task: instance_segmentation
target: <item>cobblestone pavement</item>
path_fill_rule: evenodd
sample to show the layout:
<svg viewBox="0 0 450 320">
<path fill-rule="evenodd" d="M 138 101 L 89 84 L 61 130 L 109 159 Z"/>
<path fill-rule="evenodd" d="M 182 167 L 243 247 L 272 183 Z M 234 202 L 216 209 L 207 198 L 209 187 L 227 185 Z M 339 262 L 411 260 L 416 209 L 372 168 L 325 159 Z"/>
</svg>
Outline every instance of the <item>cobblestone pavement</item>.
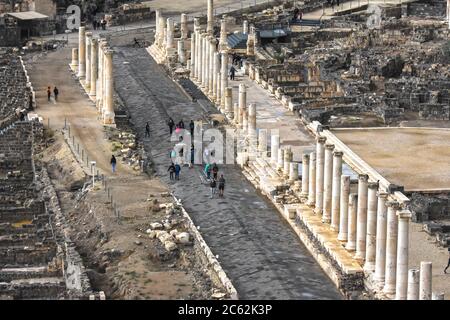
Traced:
<svg viewBox="0 0 450 320">
<path fill-rule="evenodd" d="M 114 59 L 116 88 L 121 98 L 125 103 L 139 135 L 143 138 L 146 120 L 151 123 L 151 137 L 145 140 L 145 148 L 151 152 L 157 173 L 169 186 L 177 197 L 182 199 L 184 205 L 201 232 L 214 254 L 218 255 L 218 259 L 243 299 L 342 299 L 341 295 L 294 233 L 272 205 L 247 182 L 237 166 L 228 165 L 220 168 L 226 179 L 227 185 L 224 198 L 209 199 L 209 187 L 203 183 L 201 168 L 197 166 L 191 169 L 182 167 L 181 180 L 174 183 L 169 181 L 167 171 L 169 164 L 169 151 L 173 145 L 170 141 L 166 122 L 170 115 L 177 123 L 182 117 L 186 125 L 191 119 L 196 120 L 204 116 L 205 111 L 199 104 L 190 102 L 181 92 L 176 85 L 151 58 L 144 49 L 118 48 Z M 215 112 L 210 105 L 206 111 Z"/>
</svg>

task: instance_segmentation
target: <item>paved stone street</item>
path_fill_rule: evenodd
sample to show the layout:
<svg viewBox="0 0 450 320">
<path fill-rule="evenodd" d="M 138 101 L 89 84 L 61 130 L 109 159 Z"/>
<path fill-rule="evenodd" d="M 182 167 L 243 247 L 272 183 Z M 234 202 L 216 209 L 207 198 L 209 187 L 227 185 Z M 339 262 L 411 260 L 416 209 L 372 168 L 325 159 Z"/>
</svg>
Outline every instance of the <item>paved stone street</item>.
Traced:
<svg viewBox="0 0 450 320">
<path fill-rule="evenodd" d="M 340 294 L 274 207 L 266 202 L 265 197 L 257 193 L 251 184 L 247 182 L 237 166 L 228 166 L 220 168 L 226 179 L 227 183 L 224 199 L 209 199 L 209 187 L 203 183 L 201 169 L 198 165 L 192 169 L 183 166 L 180 181 L 175 183 L 169 182 L 167 170 L 170 163 L 169 152 L 173 144 L 170 140 L 166 122 L 170 115 L 176 123 L 182 118 L 187 126 L 191 119 L 195 120 L 203 118 L 205 111 L 199 104 L 190 102 L 181 92 L 176 85 L 151 58 L 144 49 L 118 48 L 115 57 L 115 74 L 116 88 L 121 98 L 126 104 L 135 126 L 143 137 L 145 124 L 149 120 L 151 127 L 151 137 L 145 141 L 145 148 L 151 151 L 156 171 L 163 181 L 168 183 L 176 196 L 180 198 L 213 252 L 218 258 L 230 278 L 243 299 L 341 299 Z M 206 111 L 215 112 L 210 105 Z"/>
</svg>

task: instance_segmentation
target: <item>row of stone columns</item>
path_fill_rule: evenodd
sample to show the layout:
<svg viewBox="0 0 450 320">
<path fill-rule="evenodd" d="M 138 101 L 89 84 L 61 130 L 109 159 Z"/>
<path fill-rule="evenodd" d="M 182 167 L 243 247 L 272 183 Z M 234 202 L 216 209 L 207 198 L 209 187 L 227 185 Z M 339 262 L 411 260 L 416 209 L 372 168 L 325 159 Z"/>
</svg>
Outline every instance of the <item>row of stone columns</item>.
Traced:
<svg viewBox="0 0 450 320">
<path fill-rule="evenodd" d="M 306 199 L 308 204 L 315 207 L 315 213 L 322 216 L 323 223 L 330 224 L 331 229 L 337 232 L 337 239 L 342 241 L 348 251 L 354 252 L 354 258 L 364 264 L 364 270 L 371 273 L 383 292 L 389 295 L 395 295 L 396 299 L 407 299 L 408 269 L 409 229 L 411 214 L 409 210 L 401 209 L 399 203 L 393 200 L 387 202 L 389 195 L 380 191 L 377 182 L 369 181 L 368 175 L 360 174 L 358 178 L 358 193 L 350 193 L 350 176 L 342 174 L 343 158 L 343 152 L 334 149 L 334 145 L 326 143 L 326 138 L 321 136 L 317 140 L 315 152 L 303 155 L 302 184 L 301 196 Z M 277 165 L 281 169 L 287 159 L 284 155 L 285 150 L 279 150 Z M 276 161 L 272 152 L 272 162 Z"/>
<path fill-rule="evenodd" d="M 76 67 L 78 76 L 87 93 L 94 102 L 95 100 L 99 113 L 102 113 L 103 124 L 114 124 L 115 113 L 114 110 L 114 89 L 113 66 L 113 51 L 109 48 L 105 39 L 97 39 L 92 37 L 92 33 L 86 31 L 85 27 L 79 27 L 79 47 L 72 50 L 72 61 L 71 65 L 73 69 Z"/>
</svg>

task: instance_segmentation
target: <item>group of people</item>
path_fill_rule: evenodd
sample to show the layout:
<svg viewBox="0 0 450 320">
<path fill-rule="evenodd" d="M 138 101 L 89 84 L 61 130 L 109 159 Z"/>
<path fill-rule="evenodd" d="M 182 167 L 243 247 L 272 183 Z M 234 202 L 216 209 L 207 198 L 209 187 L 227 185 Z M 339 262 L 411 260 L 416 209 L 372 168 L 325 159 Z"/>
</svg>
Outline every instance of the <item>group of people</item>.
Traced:
<svg viewBox="0 0 450 320">
<path fill-rule="evenodd" d="M 208 163 L 205 166 L 204 171 L 209 181 L 210 191 L 210 198 L 212 199 L 217 190 L 218 187 L 219 191 L 219 197 L 224 197 L 225 181 L 223 174 L 221 174 L 219 179 L 218 180 L 218 175 L 219 169 L 217 164 L 215 163 L 212 164 Z M 211 174 L 212 172 L 212 176 L 211 178 Z"/>
<path fill-rule="evenodd" d="M 57 101 L 59 93 L 59 91 L 57 87 L 55 86 L 53 90 L 54 97 L 55 101 Z M 52 91 L 50 85 L 47 89 L 47 94 L 49 103 L 51 101 Z"/>
<path fill-rule="evenodd" d="M 303 13 L 300 9 L 296 8 L 295 9 L 293 15 L 292 21 L 293 19 L 294 23 L 295 21 L 299 21 L 299 20 L 301 21 L 303 17 Z"/>
<path fill-rule="evenodd" d="M 92 21 L 93 29 L 96 30 L 101 28 L 102 30 L 106 30 L 106 27 L 107 23 L 105 19 L 103 18 L 99 21 L 95 19 Z"/>
<path fill-rule="evenodd" d="M 183 120 L 182 119 L 177 123 L 179 124 L 175 124 L 174 120 L 170 117 L 168 122 L 167 124 L 169 128 L 169 132 L 171 136 L 175 127 L 175 132 L 178 133 L 183 129 L 185 129 L 185 125 Z M 194 136 L 195 123 L 192 119 L 189 124 L 189 128 L 191 136 Z"/>
<path fill-rule="evenodd" d="M 340 0 L 327 0 L 328 5 L 332 7 L 330 8 L 334 8 L 334 4 L 335 5 L 339 6 L 340 4 Z"/>
</svg>

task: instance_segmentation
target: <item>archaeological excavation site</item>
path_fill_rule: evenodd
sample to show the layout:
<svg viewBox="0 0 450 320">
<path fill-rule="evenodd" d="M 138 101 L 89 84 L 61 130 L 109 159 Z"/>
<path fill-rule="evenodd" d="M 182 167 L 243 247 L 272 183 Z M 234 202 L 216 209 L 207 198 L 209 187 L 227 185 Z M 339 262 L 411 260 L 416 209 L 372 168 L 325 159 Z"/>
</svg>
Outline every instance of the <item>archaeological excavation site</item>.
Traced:
<svg viewBox="0 0 450 320">
<path fill-rule="evenodd" d="M 448 300 L 450 296 L 450 0 L 170 0 L 126 1 L 0 0 L 0 300 L 183 300 L 178 314 L 202 315 L 203 309 L 188 309 L 191 300 L 237 305 L 264 300 L 265 312 L 256 314 L 270 314 L 272 300 Z"/>
</svg>

